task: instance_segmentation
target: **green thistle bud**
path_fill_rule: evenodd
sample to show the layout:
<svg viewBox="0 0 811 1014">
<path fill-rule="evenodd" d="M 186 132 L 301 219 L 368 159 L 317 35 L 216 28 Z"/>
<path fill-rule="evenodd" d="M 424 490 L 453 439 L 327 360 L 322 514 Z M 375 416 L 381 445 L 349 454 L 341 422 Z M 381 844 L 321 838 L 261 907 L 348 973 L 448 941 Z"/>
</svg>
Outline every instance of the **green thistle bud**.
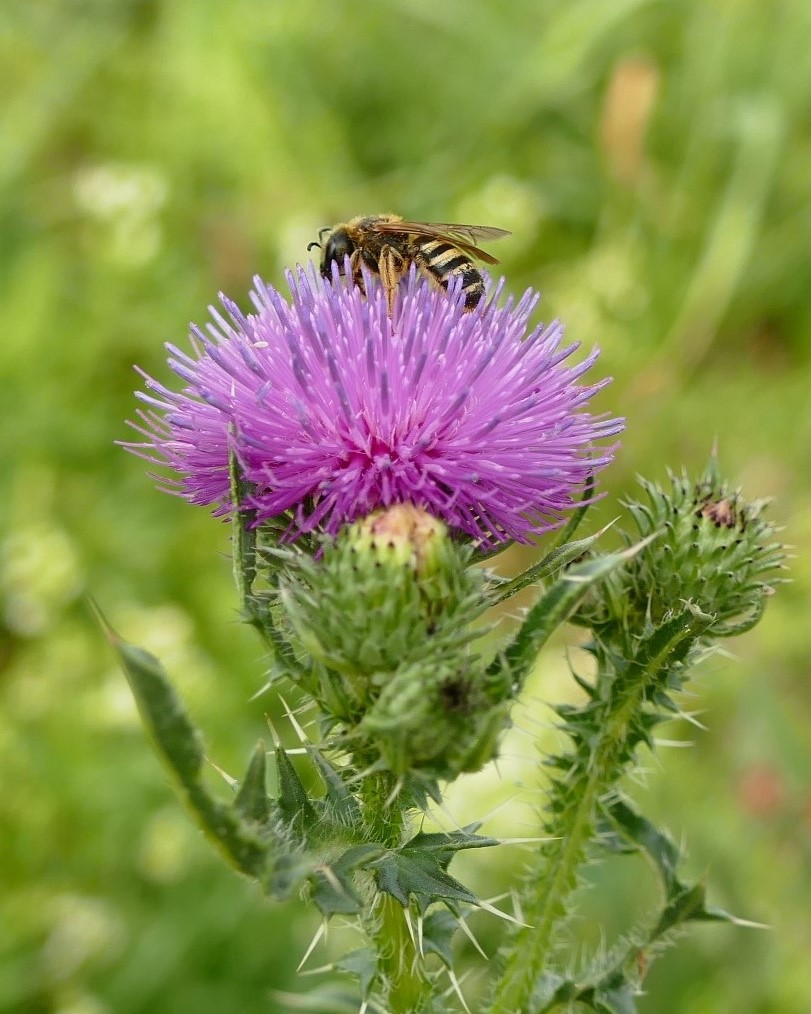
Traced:
<svg viewBox="0 0 811 1014">
<path fill-rule="evenodd" d="M 501 699 L 488 686 L 487 678 L 478 658 L 451 653 L 448 658 L 403 665 L 382 683 L 379 695 L 359 725 L 359 736 L 371 742 L 390 770 L 399 775 L 416 768 L 437 778 L 451 780 L 463 772 L 478 770 L 496 754 L 497 738 L 507 723 L 510 701 L 503 687 Z"/>
<path fill-rule="evenodd" d="M 444 524 L 422 510 L 406 503 L 374 513 L 347 527 L 335 541 L 325 547 L 321 560 L 300 559 L 294 579 L 282 581 L 282 600 L 293 627 L 304 648 L 326 667 L 351 676 L 369 677 L 379 672 L 392 672 L 405 662 L 413 662 L 435 652 L 438 645 L 457 642 L 471 620 L 484 610 L 483 577 L 479 571 L 469 569 L 470 549 L 452 542 Z"/>
<path fill-rule="evenodd" d="M 433 778 L 451 778 L 463 771 L 477 769 L 494 755 L 497 736 L 506 723 L 510 685 L 489 675 L 471 645 L 485 631 L 471 624 L 487 609 L 486 574 L 469 566 L 471 549 L 452 541 L 444 524 L 417 507 L 405 504 L 376 512 L 351 525 L 314 560 L 301 554 L 281 582 L 281 601 L 298 640 L 317 662 L 321 676 L 310 685 L 324 713 L 337 722 L 341 744 L 364 765 L 377 762 L 401 776 L 416 769 Z"/>
<path fill-rule="evenodd" d="M 647 619 L 656 625 L 687 601 L 715 618 L 707 634 L 718 638 L 747 631 L 761 617 L 767 598 L 781 580 L 775 572 L 784 568 L 785 548 L 774 540 L 776 528 L 761 516 L 769 500 L 747 502 L 719 476 L 715 457 L 695 484 L 684 475 L 670 475 L 671 491 L 641 478 L 645 499 L 626 503 L 638 532 L 622 535 L 629 544 L 652 534 L 659 534 L 617 574 L 610 595 L 588 604 L 589 620 L 597 625 L 619 615 L 629 628 L 639 630 Z"/>
</svg>

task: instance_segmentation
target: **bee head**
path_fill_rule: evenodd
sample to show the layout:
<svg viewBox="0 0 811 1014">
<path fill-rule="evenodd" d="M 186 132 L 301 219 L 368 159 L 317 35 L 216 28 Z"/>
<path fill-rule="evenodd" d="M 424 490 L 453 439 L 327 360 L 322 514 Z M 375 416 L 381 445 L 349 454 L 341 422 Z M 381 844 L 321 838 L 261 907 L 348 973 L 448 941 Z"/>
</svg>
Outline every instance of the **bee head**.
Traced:
<svg viewBox="0 0 811 1014">
<path fill-rule="evenodd" d="M 343 272 L 345 258 L 355 252 L 356 246 L 345 227 L 338 227 L 331 232 L 324 243 L 322 260 L 320 269 L 322 276 L 329 278 L 331 274 L 331 266 L 333 262 L 337 263 L 340 271 Z"/>
</svg>

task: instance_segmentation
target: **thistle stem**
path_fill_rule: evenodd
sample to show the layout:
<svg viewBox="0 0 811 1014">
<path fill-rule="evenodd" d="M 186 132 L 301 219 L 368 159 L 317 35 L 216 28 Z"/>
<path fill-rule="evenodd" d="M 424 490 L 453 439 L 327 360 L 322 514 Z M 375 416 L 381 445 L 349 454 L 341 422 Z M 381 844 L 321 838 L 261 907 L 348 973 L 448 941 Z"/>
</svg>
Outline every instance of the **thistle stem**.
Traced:
<svg viewBox="0 0 811 1014">
<path fill-rule="evenodd" d="M 643 688 L 637 686 L 635 694 L 624 699 L 618 712 L 606 721 L 602 737 L 595 749 L 589 767 L 579 765 L 574 782 L 567 782 L 566 793 L 571 802 L 545 830 L 554 840 L 546 844 L 538 869 L 529 880 L 536 885 L 529 904 L 524 900 L 524 918 L 529 925 L 519 929 L 510 943 L 510 949 L 490 1010 L 494 1014 L 513 1014 L 529 1009 L 530 997 L 545 967 L 547 957 L 559 923 L 567 914 L 567 900 L 577 883 L 577 874 L 587 846 L 593 835 L 595 810 L 600 798 L 622 773 L 622 767 L 617 768 L 617 758 L 622 753 L 629 720 L 636 711 Z"/>
<path fill-rule="evenodd" d="M 376 885 L 370 885 L 369 898 L 365 922 L 370 940 L 377 956 L 378 972 L 386 1001 L 386 1011 L 392 1014 L 417 1014 L 427 1008 L 432 992 L 423 961 L 407 921 L 407 914 L 400 902 L 387 893 L 378 891 Z M 369 775 L 362 783 L 361 790 L 364 818 L 369 839 L 394 849 L 401 844 L 405 822 L 403 810 L 396 795 L 392 798 L 395 787 L 393 776 L 388 771 Z"/>
<path fill-rule="evenodd" d="M 427 975 L 424 962 L 406 920 L 406 912 L 398 901 L 390 895 L 380 892 L 372 920 L 371 939 L 377 953 L 379 974 L 381 978 L 385 1000 L 385 1010 L 391 1014 L 417 1014 L 428 1009 L 433 991 L 432 985 Z"/>
<path fill-rule="evenodd" d="M 401 844 L 404 825 L 404 814 L 395 791 L 395 781 L 390 772 L 378 772 L 369 775 L 361 780 L 359 787 L 367 840 L 394 849 Z"/>
<path fill-rule="evenodd" d="M 576 730 L 578 716 L 598 730 L 596 737 L 572 733 L 576 746 L 567 775 L 553 783 L 550 808 L 554 815 L 545 830 L 554 840 L 546 843 L 536 868 L 527 881 L 529 900 L 523 905 L 527 926 L 519 928 L 507 945 L 502 974 L 496 986 L 488 1014 L 521 1014 L 530 1008 L 530 1000 L 545 969 L 560 924 L 568 912 L 567 900 L 577 884 L 577 872 L 593 834 L 598 803 L 619 779 L 633 756 L 634 743 L 640 739 L 635 721 L 642 715 L 651 688 L 665 685 L 674 668 L 685 661 L 693 644 L 708 626 L 711 618 L 688 608 L 648 635 L 637 649 L 636 657 L 621 673 L 613 670 L 609 661 L 603 656 L 595 697 L 578 715 L 569 717 L 568 724 Z M 593 718 L 594 701 L 602 701 L 602 718 Z"/>
</svg>

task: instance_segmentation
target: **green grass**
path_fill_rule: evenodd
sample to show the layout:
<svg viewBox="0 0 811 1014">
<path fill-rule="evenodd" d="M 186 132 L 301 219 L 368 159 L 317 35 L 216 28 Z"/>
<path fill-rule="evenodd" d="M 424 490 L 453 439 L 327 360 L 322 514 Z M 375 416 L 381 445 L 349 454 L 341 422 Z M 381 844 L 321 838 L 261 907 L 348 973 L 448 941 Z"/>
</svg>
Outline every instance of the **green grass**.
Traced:
<svg viewBox="0 0 811 1014">
<path fill-rule="evenodd" d="M 0 1009 L 18 1014 L 158 1014 L 275 1011 L 270 989 L 299 989 L 294 972 L 313 924 L 310 914 L 269 906 L 221 865 L 188 824 L 141 732 L 123 681 L 82 600 L 91 592 L 123 634 L 161 655 L 208 735 L 209 756 L 227 770 L 242 769 L 270 704 L 248 699 L 262 681 L 263 658 L 249 631 L 236 626 L 224 525 L 155 491 L 138 462 L 114 446 L 134 411 L 135 363 L 165 379 L 163 340 L 179 341 L 220 289 L 243 301 L 254 272 L 278 284 L 321 225 L 365 211 L 501 225 L 515 234 L 497 247 L 513 292 L 531 284 L 545 292 L 541 317 L 562 316 L 572 337 L 600 345 L 614 382 L 600 404 L 628 418 L 628 432 L 605 487 L 620 496 L 639 471 L 660 479 L 667 465 L 700 468 L 717 437 L 723 466 L 752 496 L 773 495 L 797 554 L 793 585 L 780 590 L 760 628 L 706 667 L 698 700 L 708 732 L 690 732 L 694 749 L 667 753 L 643 792 L 707 872 L 714 902 L 774 927 L 768 934 L 719 927 L 702 930 L 652 969 L 646 1013 L 804 1014 L 811 1006 L 807 961 L 811 937 L 807 619 L 810 604 L 811 286 L 811 76 L 807 56 L 811 9 L 804 0 L 573 1 L 395 0 L 379 4 L 294 0 L 179 3 L 174 0 L 7 0 L 0 10 L 0 380 L 0 622 Z M 606 883 L 604 904 L 622 905 Z"/>
</svg>

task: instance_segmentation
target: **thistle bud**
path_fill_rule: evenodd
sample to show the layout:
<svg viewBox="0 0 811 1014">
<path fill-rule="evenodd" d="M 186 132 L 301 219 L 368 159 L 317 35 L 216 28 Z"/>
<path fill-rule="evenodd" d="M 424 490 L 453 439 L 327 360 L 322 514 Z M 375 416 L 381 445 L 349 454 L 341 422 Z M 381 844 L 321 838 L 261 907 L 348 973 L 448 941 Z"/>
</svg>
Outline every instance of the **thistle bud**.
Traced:
<svg viewBox="0 0 811 1014">
<path fill-rule="evenodd" d="M 739 491 L 720 478 L 715 457 L 696 483 L 684 476 L 671 475 L 671 490 L 666 491 L 657 484 L 640 479 L 646 499 L 626 503 L 638 532 L 622 535 L 629 544 L 653 534 L 654 538 L 616 577 L 613 593 L 602 601 L 604 611 L 609 598 L 613 599 L 612 610 L 621 612 L 626 624 L 638 630 L 647 619 L 656 624 L 687 601 L 715 618 L 708 632 L 713 637 L 731 636 L 750 628 L 759 619 L 768 597 L 781 580 L 776 572 L 784 568 L 785 548 L 774 540 L 776 528 L 761 516 L 769 500 L 744 501 Z M 600 616 L 593 615 L 591 620 L 600 623 Z"/>
<path fill-rule="evenodd" d="M 388 769 L 400 776 L 416 769 L 437 778 L 451 780 L 461 773 L 478 770 L 495 755 L 498 737 L 508 722 L 510 701 L 506 686 L 497 694 L 477 657 L 451 653 L 449 657 L 403 665 L 383 682 L 378 696 L 360 724 L 357 733 L 367 743 L 372 744 Z"/>
<path fill-rule="evenodd" d="M 484 573 L 469 566 L 471 549 L 452 541 L 444 524 L 421 509 L 403 504 L 373 513 L 351 525 L 314 560 L 302 554 L 281 585 L 281 600 L 299 642 L 316 659 L 322 673 L 311 687 L 324 713 L 339 723 L 342 746 L 367 764 L 375 762 L 400 775 L 418 769 L 424 776 L 448 778 L 478 768 L 493 756 L 498 735 L 506 721 L 510 685 L 491 677 L 471 645 L 484 631 L 472 623 L 487 607 Z"/>
<path fill-rule="evenodd" d="M 303 646 L 326 666 L 339 672 L 364 677 L 397 669 L 404 662 L 413 662 L 436 650 L 437 644 L 457 640 L 472 618 L 483 611 L 482 574 L 467 567 L 471 550 L 452 542 L 444 524 L 423 510 L 407 503 L 375 512 L 345 528 L 339 537 L 325 548 L 320 561 L 303 560 L 295 579 L 283 583 L 282 598 L 292 624 Z"/>
</svg>

